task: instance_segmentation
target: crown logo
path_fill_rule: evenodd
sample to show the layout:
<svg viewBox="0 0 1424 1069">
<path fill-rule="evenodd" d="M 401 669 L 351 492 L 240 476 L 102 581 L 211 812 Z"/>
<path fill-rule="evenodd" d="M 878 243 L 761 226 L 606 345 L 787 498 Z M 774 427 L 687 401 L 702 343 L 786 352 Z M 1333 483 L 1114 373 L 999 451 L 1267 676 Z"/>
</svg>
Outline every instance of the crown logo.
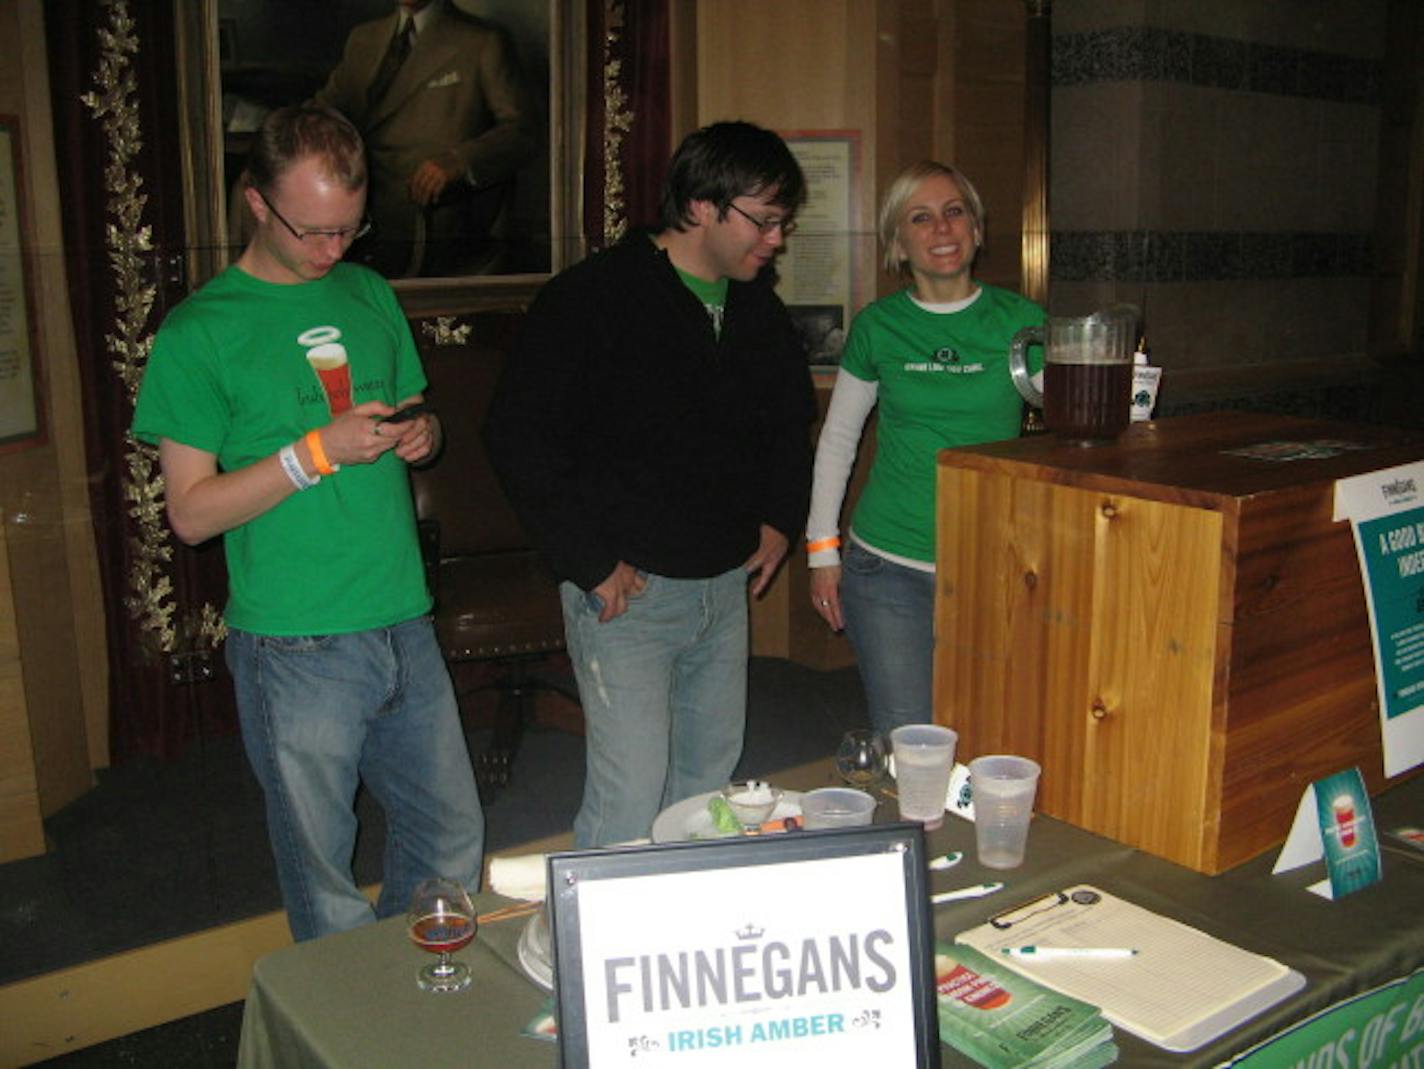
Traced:
<svg viewBox="0 0 1424 1069">
<path fill-rule="evenodd" d="M 736 931 L 735 936 L 740 941 L 753 941 L 761 938 L 764 934 L 764 929 L 749 923 Z"/>
</svg>

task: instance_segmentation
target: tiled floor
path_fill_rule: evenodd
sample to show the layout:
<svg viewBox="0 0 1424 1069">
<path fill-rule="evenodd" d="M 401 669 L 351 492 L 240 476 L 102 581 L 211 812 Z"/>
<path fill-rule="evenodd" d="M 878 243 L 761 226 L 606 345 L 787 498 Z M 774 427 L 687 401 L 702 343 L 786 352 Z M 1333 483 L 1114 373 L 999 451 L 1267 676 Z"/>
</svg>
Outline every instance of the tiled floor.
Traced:
<svg viewBox="0 0 1424 1069">
<path fill-rule="evenodd" d="M 276 909 L 280 905 L 262 824 L 261 800 L 235 739 L 207 739 L 176 764 L 127 765 L 104 774 L 99 788 L 58 815 L 46 827 L 57 848 L 43 858 L 0 866 L 0 983 L 179 934 L 194 912 L 180 903 L 198 900 L 202 923 L 219 923 Z M 822 673 L 779 660 L 759 658 L 752 661 L 746 746 L 740 773 L 756 776 L 829 755 L 843 732 L 864 720 L 862 692 L 854 668 Z M 582 792 L 583 742 L 577 736 L 541 731 L 526 734 L 511 786 L 487 804 L 487 849 L 496 850 L 568 829 Z M 237 1003 L 41 1063 L 62 1069 L 94 1069 L 129 1066 L 159 1069 L 227 1069 L 235 1064 L 243 1004 Z M 356 869 L 362 881 L 378 879 L 382 825 L 378 809 L 364 803 Z M 53 922 L 77 888 L 102 888 L 105 907 L 82 930 Z M 483 749 L 483 733 L 470 733 L 472 751 Z M 40 944 L 30 936 L 37 930 L 57 933 Z"/>
</svg>

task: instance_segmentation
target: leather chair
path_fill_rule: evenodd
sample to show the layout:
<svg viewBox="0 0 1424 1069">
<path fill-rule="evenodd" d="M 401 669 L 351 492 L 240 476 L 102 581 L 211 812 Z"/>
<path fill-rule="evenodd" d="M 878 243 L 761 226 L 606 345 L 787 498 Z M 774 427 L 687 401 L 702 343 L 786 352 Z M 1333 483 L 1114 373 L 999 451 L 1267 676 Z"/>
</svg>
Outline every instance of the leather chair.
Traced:
<svg viewBox="0 0 1424 1069">
<path fill-rule="evenodd" d="M 474 327 L 467 338 L 454 344 L 434 344 L 415 323 L 417 340 L 428 380 L 427 401 L 440 416 L 445 440 L 442 453 L 432 465 L 410 471 L 437 632 L 466 720 L 471 720 L 469 699 L 479 691 L 495 690 L 498 695 L 491 748 L 475 757 L 476 775 L 487 801 L 493 792 L 507 785 L 523 729 L 534 716 L 534 691 L 550 688 L 577 702 L 573 680 L 534 672 L 536 666 L 564 648 L 562 612 L 556 581 L 531 543 L 504 494 L 481 442 L 480 430 L 519 323 L 518 313 L 482 313 L 461 318 Z M 571 730 L 583 730 L 580 719 Z"/>
</svg>

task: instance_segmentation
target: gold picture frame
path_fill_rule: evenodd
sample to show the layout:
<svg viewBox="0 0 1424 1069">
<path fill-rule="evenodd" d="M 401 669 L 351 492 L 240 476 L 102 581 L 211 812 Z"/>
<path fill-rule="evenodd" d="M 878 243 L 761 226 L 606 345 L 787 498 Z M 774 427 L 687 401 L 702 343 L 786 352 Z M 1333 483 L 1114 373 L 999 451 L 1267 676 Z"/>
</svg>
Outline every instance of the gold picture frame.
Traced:
<svg viewBox="0 0 1424 1069">
<path fill-rule="evenodd" d="M 36 321 L 32 287 L 33 267 L 29 252 L 34 246 L 28 223 L 19 117 L 0 113 L 0 454 L 44 444 L 47 438 L 42 404 L 40 367 L 36 357 Z"/>
<path fill-rule="evenodd" d="M 584 108 L 577 88 L 584 83 L 586 27 L 582 6 L 562 0 L 545 0 L 542 9 L 521 0 L 521 9 L 547 18 L 547 116 L 539 123 L 547 132 L 547 152 L 536 162 L 547 163 L 548 212 L 546 269 L 453 277 L 393 279 L 391 283 L 410 315 L 443 314 L 527 302 L 546 279 L 584 255 L 581 207 Z M 179 89 L 188 285 L 195 289 L 227 265 L 235 253 L 228 220 L 228 192 L 232 167 L 224 119 L 223 60 L 245 53 L 240 43 L 242 24 L 219 0 L 174 0 Z M 369 13 L 371 4 L 352 4 L 351 22 L 360 21 L 356 8 Z M 450 0 L 462 9 L 471 10 L 471 0 Z M 250 4 L 246 8 L 260 13 L 263 6 Z M 533 65 L 542 73 L 543 62 Z"/>
</svg>

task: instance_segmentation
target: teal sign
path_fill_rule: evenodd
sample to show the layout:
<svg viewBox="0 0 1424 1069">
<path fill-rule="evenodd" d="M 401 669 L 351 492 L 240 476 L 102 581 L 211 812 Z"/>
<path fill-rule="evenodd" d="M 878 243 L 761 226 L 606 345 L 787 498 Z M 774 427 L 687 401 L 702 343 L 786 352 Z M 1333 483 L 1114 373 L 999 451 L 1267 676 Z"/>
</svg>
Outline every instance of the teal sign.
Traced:
<svg viewBox="0 0 1424 1069">
<path fill-rule="evenodd" d="M 1378 650 L 1377 658 L 1386 720 L 1396 718 L 1424 704 L 1424 510 L 1418 508 L 1365 521 L 1358 524 L 1358 542 L 1366 567 L 1366 576 L 1370 590 Z"/>
</svg>

